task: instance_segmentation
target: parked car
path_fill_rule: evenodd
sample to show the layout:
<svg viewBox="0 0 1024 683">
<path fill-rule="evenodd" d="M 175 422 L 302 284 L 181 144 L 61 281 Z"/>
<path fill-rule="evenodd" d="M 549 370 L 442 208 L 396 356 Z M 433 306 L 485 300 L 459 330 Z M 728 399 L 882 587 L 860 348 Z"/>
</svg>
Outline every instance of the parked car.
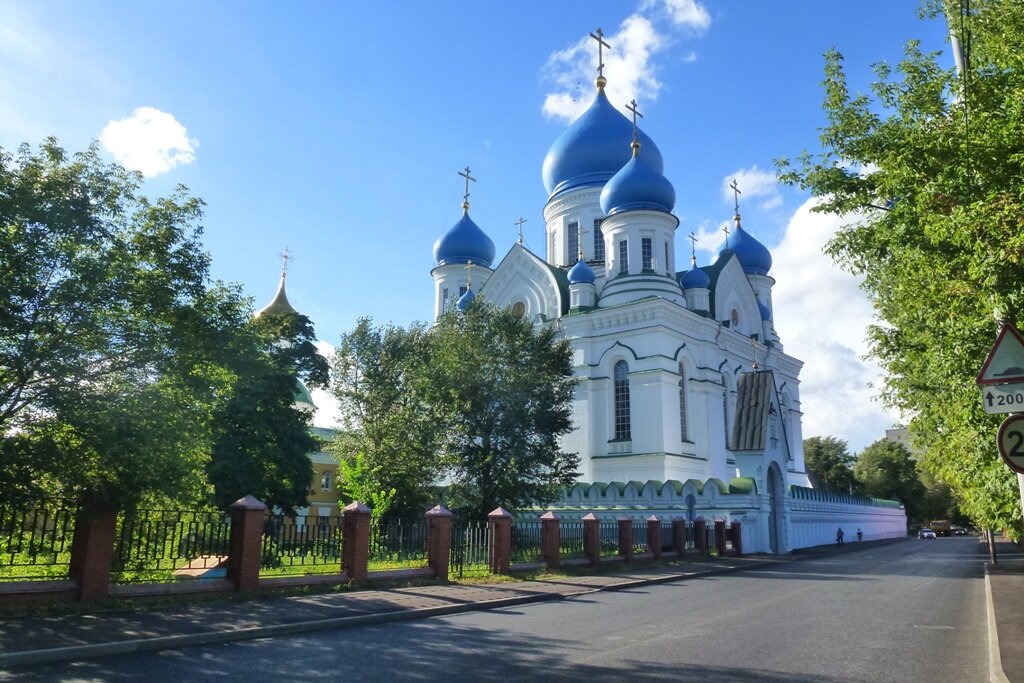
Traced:
<svg viewBox="0 0 1024 683">
<path fill-rule="evenodd" d="M 918 534 L 919 539 L 936 539 L 936 534 L 932 529 L 928 528 L 922 528 Z"/>
<path fill-rule="evenodd" d="M 963 527 L 958 526 L 954 526 L 951 530 L 953 535 L 957 535 L 960 536 L 967 535 L 967 530 Z"/>
</svg>

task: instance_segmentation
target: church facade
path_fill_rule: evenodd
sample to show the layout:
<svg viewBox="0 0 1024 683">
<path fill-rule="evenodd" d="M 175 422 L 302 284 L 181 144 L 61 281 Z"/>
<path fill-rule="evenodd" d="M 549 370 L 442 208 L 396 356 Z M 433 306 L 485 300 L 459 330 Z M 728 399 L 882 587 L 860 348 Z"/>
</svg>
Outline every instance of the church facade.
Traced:
<svg viewBox="0 0 1024 683">
<path fill-rule="evenodd" d="M 786 353 L 773 321 L 771 253 L 742 226 L 738 203 L 733 225 L 712 264 L 699 268 L 694 254 L 684 269 L 676 264 L 675 193 L 655 142 L 636 126 L 635 102 L 632 122 L 608 101 L 602 74 L 598 77 L 593 104 L 551 145 L 541 172 L 549 197 L 543 208 L 546 242 L 543 257 L 517 243 L 496 263 L 494 242 L 470 219 L 468 198 L 469 168 L 465 172 L 467 188 L 463 217 L 434 244 L 435 318 L 453 306 L 462 307 L 478 295 L 540 325 L 553 326 L 571 343 L 577 386 L 573 404 L 574 431 L 563 440 L 564 449 L 580 454 L 581 483 L 567 494 L 560 511 L 569 516 L 590 512 L 683 514 L 742 519 L 754 530 L 747 547 L 776 553 L 831 540 L 839 523 L 872 535 L 905 533 L 904 511 L 888 502 L 871 505 L 823 500 L 810 486 L 803 462 L 799 373 L 804 363 Z M 799 500 L 813 500 L 826 506 L 801 517 Z"/>
</svg>

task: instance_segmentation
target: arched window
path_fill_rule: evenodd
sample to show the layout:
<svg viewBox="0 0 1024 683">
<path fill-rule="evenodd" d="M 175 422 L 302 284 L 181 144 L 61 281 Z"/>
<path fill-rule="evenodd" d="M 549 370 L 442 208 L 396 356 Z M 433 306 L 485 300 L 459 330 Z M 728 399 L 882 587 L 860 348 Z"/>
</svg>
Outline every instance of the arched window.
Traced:
<svg viewBox="0 0 1024 683">
<path fill-rule="evenodd" d="M 614 439 L 619 440 L 631 440 L 630 417 L 630 407 L 628 365 L 625 361 L 618 361 L 614 367 Z"/>
<path fill-rule="evenodd" d="M 680 424 L 681 441 L 685 442 L 689 441 L 688 436 L 686 408 L 686 379 L 684 366 L 680 362 L 679 367 L 679 374 L 680 378 L 679 383 Z"/>
</svg>

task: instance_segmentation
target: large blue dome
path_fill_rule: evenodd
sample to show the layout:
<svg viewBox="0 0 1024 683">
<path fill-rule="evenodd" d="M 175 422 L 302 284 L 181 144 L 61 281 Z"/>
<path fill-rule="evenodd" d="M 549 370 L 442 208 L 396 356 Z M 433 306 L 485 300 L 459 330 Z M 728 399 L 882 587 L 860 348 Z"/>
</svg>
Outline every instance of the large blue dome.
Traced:
<svg viewBox="0 0 1024 683">
<path fill-rule="evenodd" d="M 675 192 L 671 183 L 661 173 L 650 166 L 647 161 L 647 150 L 641 146 L 630 160 L 605 184 L 600 196 L 601 210 L 608 216 L 624 211 L 646 209 L 668 213 L 672 211 L 675 201 Z"/>
<path fill-rule="evenodd" d="M 590 284 L 594 284 L 596 277 L 593 271 L 583 259 L 580 259 L 567 273 L 568 280 L 570 284 L 577 284 L 581 283 Z"/>
<path fill-rule="evenodd" d="M 490 267 L 495 257 L 495 246 L 491 240 L 470 218 L 466 209 L 461 219 L 435 242 L 433 249 L 433 254 L 437 265 L 471 262 L 476 265 Z"/>
<path fill-rule="evenodd" d="M 543 163 L 542 174 L 543 183 L 550 196 L 581 186 L 592 185 L 603 185 L 630 159 L 629 144 L 632 138 L 633 126 L 627 117 L 610 104 L 603 88 L 599 88 L 594 101 L 589 108 L 558 137 L 551 147 Z M 664 168 L 662 156 L 654 142 L 641 131 L 638 137 L 644 149 L 647 163 L 661 174 Z"/>
<path fill-rule="evenodd" d="M 729 251 L 735 254 L 744 270 L 747 274 L 766 275 L 770 271 L 772 264 L 772 258 L 768 249 L 743 229 L 737 220 L 736 227 L 719 249 L 720 257 Z"/>
</svg>

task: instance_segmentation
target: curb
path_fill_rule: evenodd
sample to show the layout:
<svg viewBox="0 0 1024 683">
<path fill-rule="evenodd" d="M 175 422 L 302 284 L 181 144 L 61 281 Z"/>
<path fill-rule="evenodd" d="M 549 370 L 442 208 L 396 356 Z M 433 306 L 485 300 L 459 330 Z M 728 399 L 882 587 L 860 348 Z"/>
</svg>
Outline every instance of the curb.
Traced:
<svg viewBox="0 0 1024 683">
<path fill-rule="evenodd" d="M 597 592 L 611 592 L 644 586 L 731 573 L 778 564 L 771 560 L 742 565 L 729 566 L 685 574 L 655 576 L 650 578 L 630 580 L 611 585 L 589 588 L 577 588 L 567 592 L 540 593 L 461 604 L 396 610 L 388 612 L 294 622 L 247 628 L 125 640 L 0 654 L 0 668 L 86 659 L 118 654 L 127 654 L 248 640 L 277 636 L 283 636 L 434 617 L 567 599 Z"/>
<path fill-rule="evenodd" d="M 989 680 L 993 683 L 1010 683 L 1002 668 L 997 626 L 988 565 L 985 566 L 985 583 L 989 655 Z"/>
</svg>

